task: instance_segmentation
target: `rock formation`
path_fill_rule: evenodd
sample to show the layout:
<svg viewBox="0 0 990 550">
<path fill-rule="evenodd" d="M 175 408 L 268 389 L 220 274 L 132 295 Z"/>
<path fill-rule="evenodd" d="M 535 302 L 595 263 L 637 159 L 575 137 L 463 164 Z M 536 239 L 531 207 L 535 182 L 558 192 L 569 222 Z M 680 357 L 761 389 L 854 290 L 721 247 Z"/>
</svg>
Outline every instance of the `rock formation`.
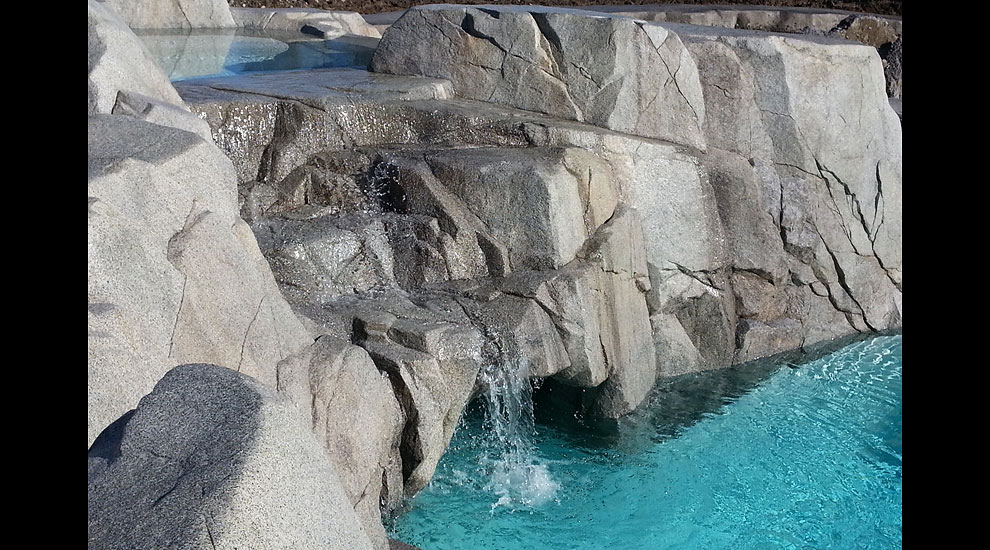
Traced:
<svg viewBox="0 0 990 550">
<path fill-rule="evenodd" d="M 384 33 L 369 70 L 339 68 L 169 82 L 139 40 L 108 4 L 89 0 L 89 317 L 90 547 L 165 541 L 244 540 L 261 524 L 233 518 L 240 509 L 263 510 L 304 475 L 319 475 L 327 491 L 311 503 L 323 516 L 300 514 L 269 547 L 314 544 L 332 532 L 346 533 L 341 547 L 387 548 L 381 517 L 429 482 L 466 405 L 502 367 L 584 390 L 574 407 L 595 417 L 617 418 L 639 407 L 659 377 L 723 367 L 861 332 L 881 331 L 901 326 L 901 130 L 876 44 L 864 45 L 817 33 L 792 34 L 632 19 L 618 15 L 533 7 L 435 6 L 411 9 Z M 317 33 L 366 32 L 351 16 L 234 9 L 235 25 Z M 280 436 L 292 439 L 300 468 L 283 471 L 278 492 L 239 476 L 273 466 Z M 830 24 L 853 36 L 890 38 L 883 25 L 838 19 Z M 199 445 L 211 428 L 226 434 L 212 450 Z M 759 11 L 739 11 L 733 18 L 759 28 Z M 126 485 L 127 491 L 98 507 L 91 503 Z M 134 528 L 154 521 L 164 530 Z"/>
</svg>

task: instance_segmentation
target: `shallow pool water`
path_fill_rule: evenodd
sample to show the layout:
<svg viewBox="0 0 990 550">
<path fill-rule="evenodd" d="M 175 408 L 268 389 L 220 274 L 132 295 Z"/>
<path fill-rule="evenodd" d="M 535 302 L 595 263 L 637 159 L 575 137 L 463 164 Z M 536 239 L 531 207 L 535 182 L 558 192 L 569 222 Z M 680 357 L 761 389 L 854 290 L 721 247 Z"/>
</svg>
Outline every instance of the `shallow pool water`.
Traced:
<svg viewBox="0 0 990 550">
<path fill-rule="evenodd" d="M 172 82 L 198 78 L 232 76 L 250 73 L 346 67 L 366 69 L 378 43 L 378 38 L 350 35 L 344 35 L 333 38 L 318 38 L 298 32 L 283 32 L 243 29 L 182 29 L 176 30 L 140 30 L 136 32 L 152 56 Z"/>
<path fill-rule="evenodd" d="M 863 340 L 804 365 L 740 368 L 686 377 L 659 385 L 649 407 L 609 428 L 593 427 L 575 420 L 537 418 L 523 453 L 506 454 L 492 435 L 481 403 L 469 409 L 431 484 L 411 501 L 389 527 L 391 536 L 426 550 L 659 549 L 901 549 L 901 378 L 901 335 Z"/>
</svg>

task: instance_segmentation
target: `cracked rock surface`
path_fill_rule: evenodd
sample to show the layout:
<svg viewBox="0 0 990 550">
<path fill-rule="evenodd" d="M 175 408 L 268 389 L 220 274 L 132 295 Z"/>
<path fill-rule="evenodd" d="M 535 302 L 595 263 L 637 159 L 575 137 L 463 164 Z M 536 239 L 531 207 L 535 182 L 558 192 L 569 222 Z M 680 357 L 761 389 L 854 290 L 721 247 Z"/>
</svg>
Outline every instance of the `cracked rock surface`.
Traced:
<svg viewBox="0 0 990 550">
<path fill-rule="evenodd" d="M 371 63 L 372 72 L 436 77 L 451 80 L 456 95 L 509 106 L 645 137 L 658 138 L 704 150 L 704 104 L 698 84 L 696 65 L 676 35 L 657 25 L 646 25 L 628 18 L 586 14 L 568 9 L 506 6 L 495 8 L 436 5 L 411 9 L 386 31 Z"/>
<path fill-rule="evenodd" d="M 238 540 L 270 518 L 224 519 L 222 514 L 268 506 L 265 485 L 238 486 L 241 470 L 275 441 L 265 422 L 288 423 L 290 410 L 313 443 L 294 440 L 313 469 L 332 478 L 335 512 L 316 518 L 303 513 L 285 531 L 312 546 L 334 529 L 352 533 L 357 548 L 388 548 L 380 518 L 429 482 L 467 403 L 493 381 L 497 368 L 581 389 L 573 408 L 597 417 L 618 418 L 639 406 L 658 378 L 729 366 L 853 334 L 901 327 L 901 134 L 876 48 L 811 33 L 786 34 L 646 21 L 549 8 L 436 6 L 411 10 L 386 31 L 374 59 L 375 72 L 341 69 L 189 80 L 171 87 L 118 17 L 91 0 L 89 114 L 89 388 L 91 501 L 120 490 L 144 504 L 126 510 L 91 507 L 91 537 L 138 537 L 152 546 L 173 535 L 193 547 Z M 179 454 L 149 455 L 151 434 L 180 438 Z M 181 398 L 202 415 L 183 424 L 155 424 L 165 410 L 185 419 Z M 847 32 L 888 37 L 881 24 L 845 21 Z M 162 534 L 145 519 L 166 512 L 176 530 Z M 210 429 L 224 434 L 213 449 L 201 444 Z M 760 25 L 760 11 L 738 10 L 751 27 Z M 163 472 L 158 481 L 140 477 L 149 464 Z M 209 400 L 222 395 L 231 409 Z"/>
</svg>

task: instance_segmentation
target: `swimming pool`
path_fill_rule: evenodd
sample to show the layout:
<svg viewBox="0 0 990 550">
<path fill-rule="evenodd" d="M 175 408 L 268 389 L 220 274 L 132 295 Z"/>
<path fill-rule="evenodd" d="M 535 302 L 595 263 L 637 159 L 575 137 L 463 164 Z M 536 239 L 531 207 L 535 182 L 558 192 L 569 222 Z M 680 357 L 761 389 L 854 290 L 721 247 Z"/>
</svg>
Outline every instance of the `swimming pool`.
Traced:
<svg viewBox="0 0 990 550">
<path fill-rule="evenodd" d="M 249 29 L 202 29 L 140 30 L 135 31 L 169 79 L 174 82 L 196 78 L 231 76 L 248 73 L 344 67 L 367 69 L 379 39 L 364 36 L 344 35 L 329 39 L 319 38 L 299 32 L 262 31 Z"/>
<path fill-rule="evenodd" d="M 537 416 L 523 445 L 526 458 L 506 458 L 505 444 L 493 436 L 481 400 L 469 409 L 431 484 L 413 499 L 389 526 L 392 537 L 428 550 L 465 549 L 749 549 L 901 549 L 901 379 L 901 335 L 865 339 L 801 366 L 757 366 L 689 376 L 660 384 L 651 397 L 651 405 L 611 427 L 591 426 L 580 420 Z"/>
</svg>

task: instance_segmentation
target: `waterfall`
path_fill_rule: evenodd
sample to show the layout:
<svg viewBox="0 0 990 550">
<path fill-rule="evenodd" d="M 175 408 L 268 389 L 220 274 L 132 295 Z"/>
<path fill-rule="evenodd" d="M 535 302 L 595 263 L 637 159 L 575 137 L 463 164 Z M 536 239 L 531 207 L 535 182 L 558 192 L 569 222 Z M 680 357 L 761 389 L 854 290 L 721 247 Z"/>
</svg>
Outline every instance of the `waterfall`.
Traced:
<svg viewBox="0 0 990 550">
<path fill-rule="evenodd" d="M 529 365 L 527 361 L 495 361 L 486 361 L 486 366 L 480 376 L 486 388 L 482 396 L 486 412 L 484 423 L 483 447 L 488 451 L 484 454 L 482 468 L 490 476 L 484 488 L 498 497 L 492 506 L 492 512 L 501 505 L 512 509 L 541 506 L 555 498 L 558 485 L 553 479 L 546 464 L 541 461 L 537 453 L 534 437 L 536 432 L 532 396 L 533 389 L 529 377 Z"/>
</svg>

